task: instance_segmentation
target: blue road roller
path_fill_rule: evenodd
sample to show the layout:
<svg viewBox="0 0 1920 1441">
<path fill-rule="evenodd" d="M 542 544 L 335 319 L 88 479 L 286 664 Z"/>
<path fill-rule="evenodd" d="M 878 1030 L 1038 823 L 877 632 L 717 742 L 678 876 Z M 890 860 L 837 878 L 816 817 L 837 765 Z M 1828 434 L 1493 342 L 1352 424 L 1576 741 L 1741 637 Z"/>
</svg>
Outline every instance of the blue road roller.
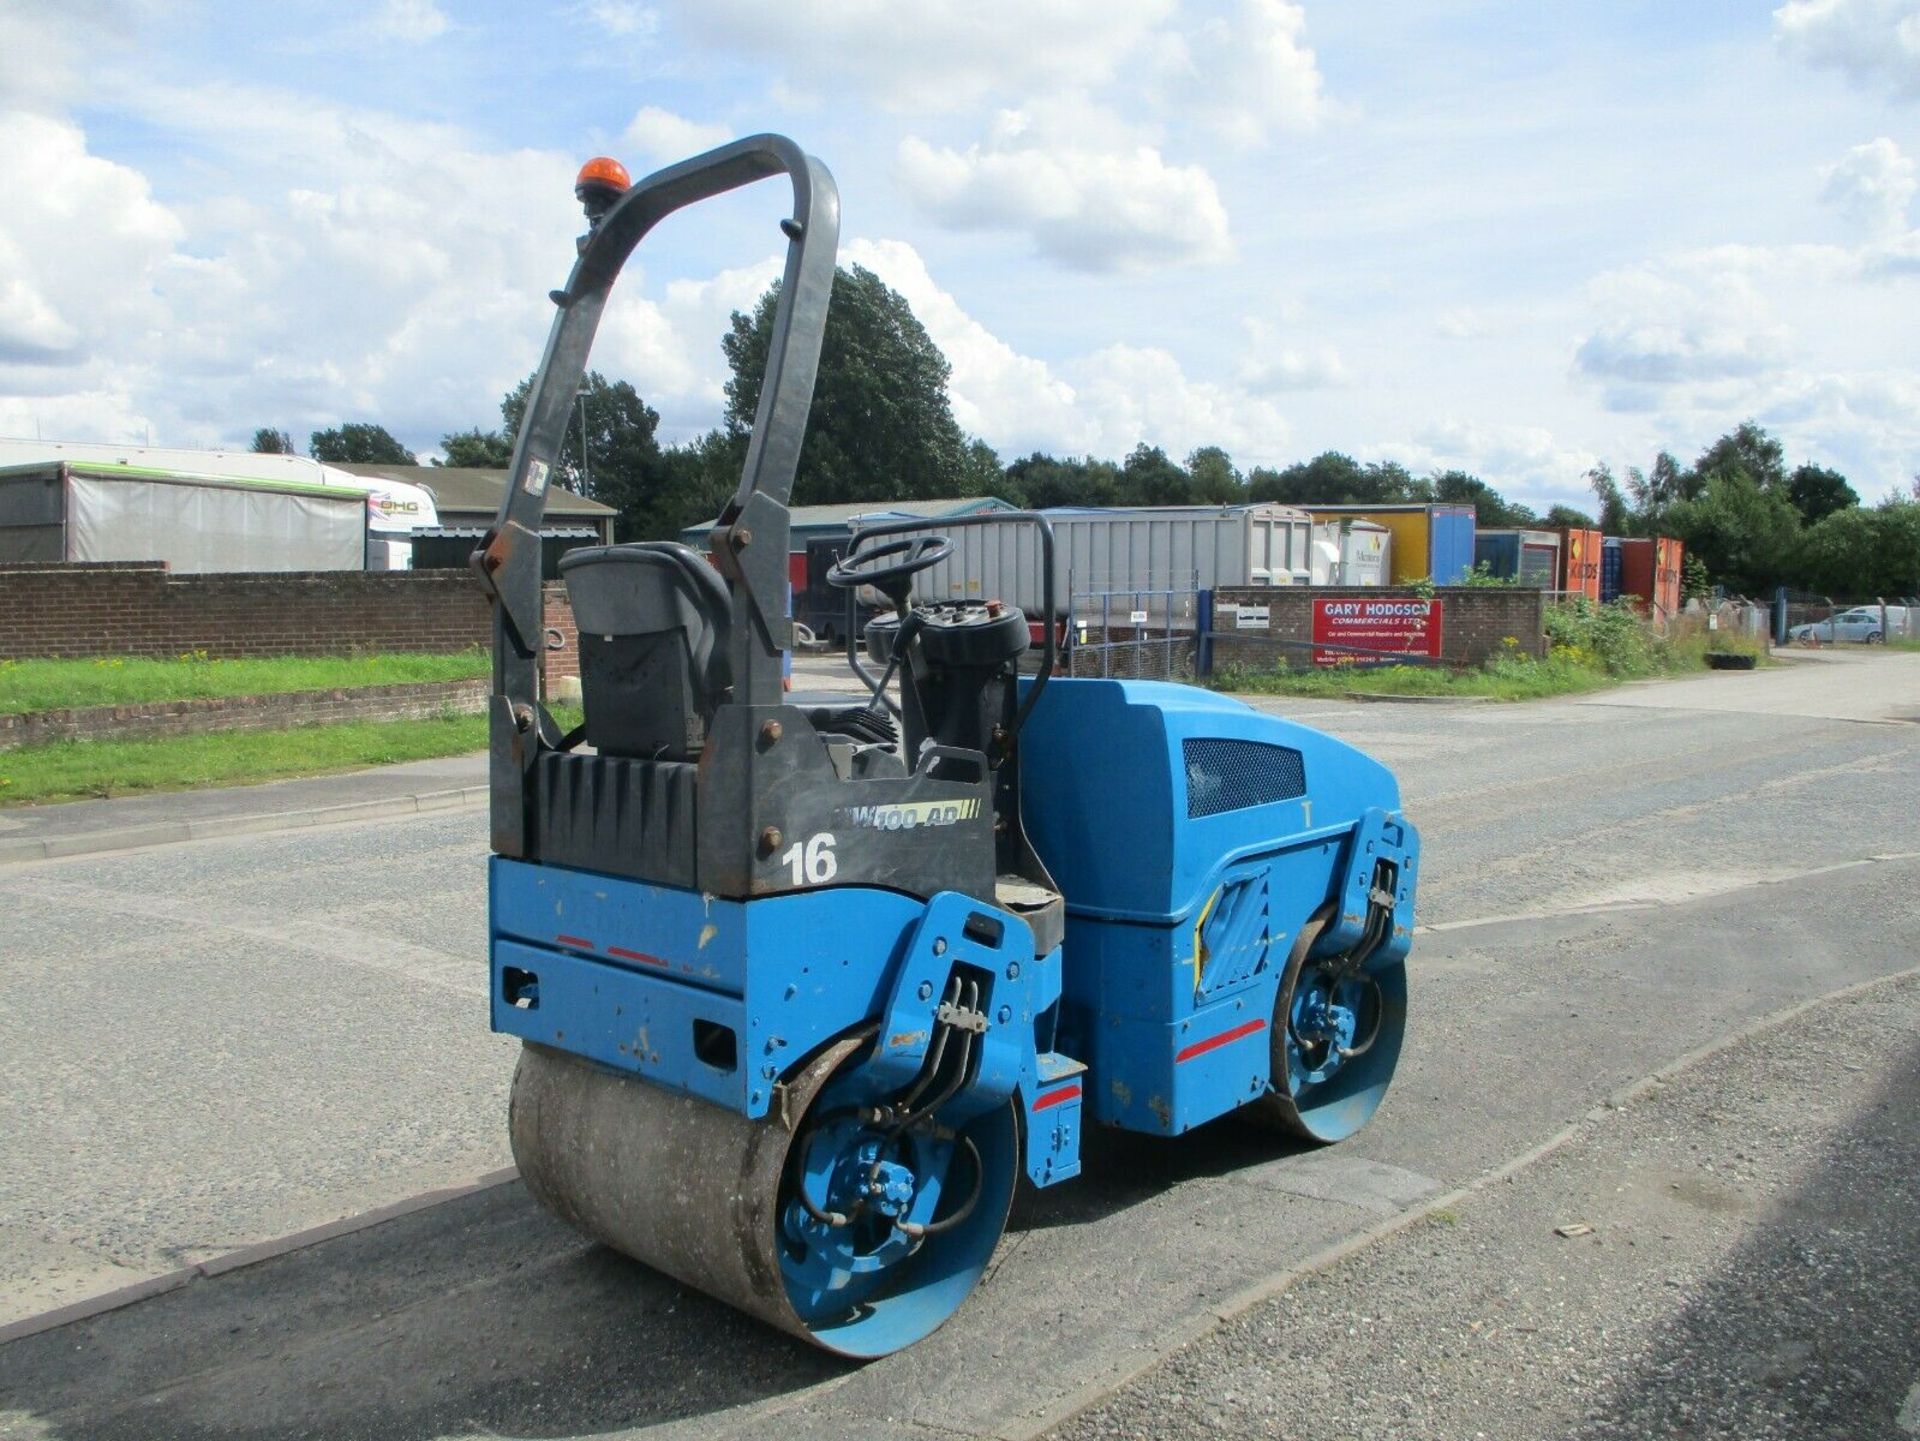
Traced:
<svg viewBox="0 0 1920 1441">
<path fill-rule="evenodd" d="M 922 1339 L 955 1312 L 984 1273 L 1021 1179 L 1045 1188 L 1076 1177 L 1089 1124 L 1171 1137 L 1241 1109 L 1309 1142 L 1338 1142 L 1378 1108 L 1402 1047 L 1419 846 L 1388 769 L 1337 740 L 1196 687 L 1054 676 L 1056 630 L 997 600 L 916 598 L 912 579 L 953 550 L 924 520 L 863 530 L 830 579 L 886 600 L 865 628 L 864 692 L 810 698 L 787 692 L 789 508 L 835 274 L 839 199 L 828 170 L 785 138 L 741 139 L 633 183 L 613 161 L 590 161 L 576 188 L 588 217 L 516 441 L 507 500 L 472 561 L 492 603 L 490 946 L 492 1028 L 522 1039 L 510 1106 L 511 1147 L 529 1191 L 579 1231 L 801 1338 L 850 1358 L 876 1358 Z M 643 237 L 673 211 L 752 182 L 785 176 L 793 196 L 771 345 L 741 479 L 701 552 L 654 541 L 570 551 L 560 568 L 577 626 L 585 722 L 564 734 L 542 701 L 541 513 L 597 325 L 618 272 Z M 996 525 L 1036 551 L 1054 616 L 1052 532 L 1041 514 L 1004 513 L 939 523 Z"/>
</svg>

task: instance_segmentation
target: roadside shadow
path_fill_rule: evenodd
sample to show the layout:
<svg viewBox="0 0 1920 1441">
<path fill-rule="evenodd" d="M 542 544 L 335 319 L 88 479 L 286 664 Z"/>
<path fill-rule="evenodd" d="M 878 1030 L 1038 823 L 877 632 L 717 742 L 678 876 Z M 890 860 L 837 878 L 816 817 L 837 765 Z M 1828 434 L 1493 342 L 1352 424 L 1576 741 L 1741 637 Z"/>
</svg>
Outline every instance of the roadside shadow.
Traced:
<svg viewBox="0 0 1920 1441">
<path fill-rule="evenodd" d="M 290 1436 L 402 1441 L 480 1433 L 525 1437 L 590 1435 L 704 1415 L 804 1388 L 852 1368 L 604 1247 L 590 1245 L 548 1217 L 515 1182 L 0 1348 L 0 1432 L 25 1421 L 35 1441 L 277 1441 Z"/>
<path fill-rule="evenodd" d="M 604 1247 L 590 1245 L 553 1220 L 515 1182 L 0 1348 L 0 1421 L 39 1425 L 25 1434 L 60 1441 L 271 1441 L 290 1436 L 398 1441 L 477 1433 L 525 1437 L 590 1435 L 703 1416 L 804 1389 L 857 1369 Z M 1093 1128 L 1084 1143 L 1082 1177 L 1043 1192 L 1022 1186 L 1009 1230 L 1039 1231 L 1113 1216 L 1197 1177 L 1224 1174 L 1304 1147 L 1230 1117 L 1172 1140 Z"/>
<path fill-rule="evenodd" d="M 1023 1184 L 1009 1222 L 1009 1231 L 1036 1231 L 1100 1220 L 1121 1213 L 1191 1181 L 1228 1176 L 1261 1164 L 1323 1149 L 1233 1112 L 1177 1137 L 1155 1137 L 1090 1124 L 1083 1133 L 1080 1176 L 1042 1191 Z"/>
<path fill-rule="evenodd" d="M 1903 1404 L 1920 1405 L 1914 1338 L 1920 1337 L 1920 1187 L 1920 1045 L 1891 1070 L 1862 1116 L 1835 1138 L 1798 1188 L 1770 1203 L 1764 1222 L 1696 1287 L 1683 1311 L 1661 1328 L 1637 1364 L 1601 1399 L 1580 1435 L 1594 1441 L 1654 1436 L 1840 1438 L 1850 1441 L 1907 1441 L 1914 1433 L 1899 1420 Z"/>
</svg>

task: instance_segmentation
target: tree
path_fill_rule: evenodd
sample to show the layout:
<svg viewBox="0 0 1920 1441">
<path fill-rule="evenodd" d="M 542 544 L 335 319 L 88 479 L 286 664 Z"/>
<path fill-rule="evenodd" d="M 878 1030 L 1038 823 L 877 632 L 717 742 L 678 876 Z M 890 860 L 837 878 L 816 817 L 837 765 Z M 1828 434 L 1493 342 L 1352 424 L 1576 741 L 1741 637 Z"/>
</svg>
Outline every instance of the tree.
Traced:
<svg viewBox="0 0 1920 1441">
<path fill-rule="evenodd" d="M 1697 498 L 1700 488 L 1698 473 L 1684 470 L 1676 458 L 1662 450 L 1648 473 L 1632 467 L 1627 470 L 1626 491 L 1631 498 L 1637 532 L 1648 535 L 1663 533 L 1661 526 L 1666 511 L 1679 501 Z"/>
<path fill-rule="evenodd" d="M 284 430 L 263 427 L 256 430 L 250 447 L 253 453 L 290 455 L 296 453 L 289 434 Z"/>
<path fill-rule="evenodd" d="M 1006 466 L 1002 496 L 1012 502 L 1036 509 L 1064 506 L 1114 506 L 1119 486 L 1119 468 L 1110 462 L 1084 458 L 1059 459 L 1037 451 Z"/>
<path fill-rule="evenodd" d="M 1186 470 L 1190 478 L 1190 494 L 1194 503 L 1224 505 L 1238 503 L 1246 498 L 1245 482 L 1226 451 L 1219 446 L 1205 446 L 1192 451 L 1186 459 Z"/>
<path fill-rule="evenodd" d="M 1751 595 L 1762 594 L 1788 576 L 1798 549 L 1800 518 L 1782 487 L 1762 487 L 1744 466 L 1726 466 L 1708 473 L 1699 497 L 1675 502 L 1662 517 L 1662 533 L 1676 536 L 1704 562 L 1713 581 Z"/>
<path fill-rule="evenodd" d="M 1804 584 L 1821 593 L 1863 600 L 1920 595 L 1920 502 L 1896 496 L 1873 508 L 1850 506 L 1831 512 L 1803 534 L 1800 555 L 1800 574 Z"/>
<path fill-rule="evenodd" d="M 1859 498 L 1844 476 L 1833 470 L 1806 462 L 1796 468 L 1788 479 L 1787 490 L 1790 499 L 1807 525 L 1813 525 L 1834 512 L 1859 505 Z"/>
<path fill-rule="evenodd" d="M 1623 536 L 1630 533 L 1631 511 L 1626 498 L 1608 465 L 1603 461 L 1587 473 L 1587 481 L 1599 504 L 1599 528 L 1606 534 Z"/>
<path fill-rule="evenodd" d="M 465 431 L 450 433 L 442 436 L 441 445 L 446 457 L 444 461 L 436 459 L 431 463 L 437 466 L 496 469 L 505 468 L 511 461 L 513 442 L 511 436 L 497 431 L 483 431 L 476 427 Z"/>
<path fill-rule="evenodd" d="M 706 516 L 684 515 L 685 503 L 669 491 L 661 450 L 656 437 L 659 417 L 628 381 L 609 381 L 599 371 L 588 372 L 573 407 L 554 466 L 557 480 L 566 488 L 614 507 L 620 514 L 619 531 L 628 538 L 668 538 Z M 501 405 L 508 451 L 524 420 L 532 383 L 531 376 L 504 397 Z"/>
<path fill-rule="evenodd" d="M 963 456 L 963 473 L 962 484 L 965 496 L 998 496 L 1004 485 L 1005 472 L 998 455 L 987 442 L 976 438 L 968 444 Z"/>
<path fill-rule="evenodd" d="M 327 463 L 385 464 L 411 466 L 417 464 L 416 457 L 382 426 L 373 423 L 347 422 L 334 429 L 312 432 L 308 452 L 314 459 Z"/>
<path fill-rule="evenodd" d="M 1696 499 L 1711 476 L 1735 471 L 1744 472 L 1760 490 L 1784 489 L 1787 484 L 1783 444 L 1753 421 L 1747 420 L 1715 442 L 1698 458 L 1687 481 L 1683 483 L 1681 499 Z"/>
<path fill-rule="evenodd" d="M 1483 528 L 1510 528 L 1531 526 L 1539 523 L 1539 517 L 1528 507 L 1507 501 L 1499 492 L 1479 478 L 1458 470 L 1451 470 L 1432 476 L 1429 482 L 1433 499 L 1437 502 L 1474 505 L 1476 513 L 1476 524 Z"/>
<path fill-rule="evenodd" d="M 1561 529 L 1594 529 L 1599 528 L 1595 519 L 1587 513 L 1563 504 L 1556 504 L 1547 511 L 1542 523 L 1548 528 Z"/>
<path fill-rule="evenodd" d="M 858 266 L 839 270 L 828 314 L 812 408 L 793 493 L 794 504 L 957 497 L 967 486 L 966 443 L 952 413 L 947 387 L 950 365 L 902 297 L 872 272 Z M 760 397 L 779 286 L 777 282 L 760 299 L 751 315 L 735 312 L 722 345 L 733 374 L 726 387 L 726 428 L 738 437 L 749 434 Z"/>
<path fill-rule="evenodd" d="M 1415 480 L 1405 468 L 1394 462 L 1361 464 L 1343 453 L 1327 451 L 1306 462 L 1297 462 L 1280 471 L 1257 469 L 1248 476 L 1248 495 L 1251 500 L 1300 506 L 1358 504 L 1372 505 L 1431 500 L 1431 484 Z"/>
<path fill-rule="evenodd" d="M 1189 503 L 1191 496 L 1191 481 L 1186 471 L 1171 460 L 1162 449 L 1141 442 L 1122 464 L 1119 492 L 1121 504 L 1133 506 L 1175 506 Z"/>
</svg>

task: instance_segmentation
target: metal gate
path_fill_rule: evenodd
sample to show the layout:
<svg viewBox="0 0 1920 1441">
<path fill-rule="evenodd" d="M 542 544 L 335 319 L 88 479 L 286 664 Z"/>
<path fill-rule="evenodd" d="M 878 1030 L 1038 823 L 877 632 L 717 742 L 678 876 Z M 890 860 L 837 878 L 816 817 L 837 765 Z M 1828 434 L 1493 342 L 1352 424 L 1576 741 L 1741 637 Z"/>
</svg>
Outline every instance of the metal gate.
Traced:
<svg viewBox="0 0 1920 1441">
<path fill-rule="evenodd" d="M 1197 575 L 1184 584 L 1074 593 L 1070 597 L 1065 669 L 1069 676 L 1080 677 L 1190 681 L 1194 678 L 1202 609 Z"/>
</svg>

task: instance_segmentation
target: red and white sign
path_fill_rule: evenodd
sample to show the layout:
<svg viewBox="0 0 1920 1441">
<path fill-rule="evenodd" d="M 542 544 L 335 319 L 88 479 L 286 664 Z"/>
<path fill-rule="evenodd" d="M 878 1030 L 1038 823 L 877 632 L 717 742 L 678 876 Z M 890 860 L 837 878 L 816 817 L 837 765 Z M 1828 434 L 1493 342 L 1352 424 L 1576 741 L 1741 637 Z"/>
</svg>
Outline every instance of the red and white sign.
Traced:
<svg viewBox="0 0 1920 1441">
<path fill-rule="evenodd" d="M 1440 657 L 1442 650 L 1442 601 L 1407 598 L 1332 598 L 1313 601 L 1312 639 L 1314 644 L 1313 662 L 1316 667 L 1394 664 L 1396 656 Z"/>
</svg>

